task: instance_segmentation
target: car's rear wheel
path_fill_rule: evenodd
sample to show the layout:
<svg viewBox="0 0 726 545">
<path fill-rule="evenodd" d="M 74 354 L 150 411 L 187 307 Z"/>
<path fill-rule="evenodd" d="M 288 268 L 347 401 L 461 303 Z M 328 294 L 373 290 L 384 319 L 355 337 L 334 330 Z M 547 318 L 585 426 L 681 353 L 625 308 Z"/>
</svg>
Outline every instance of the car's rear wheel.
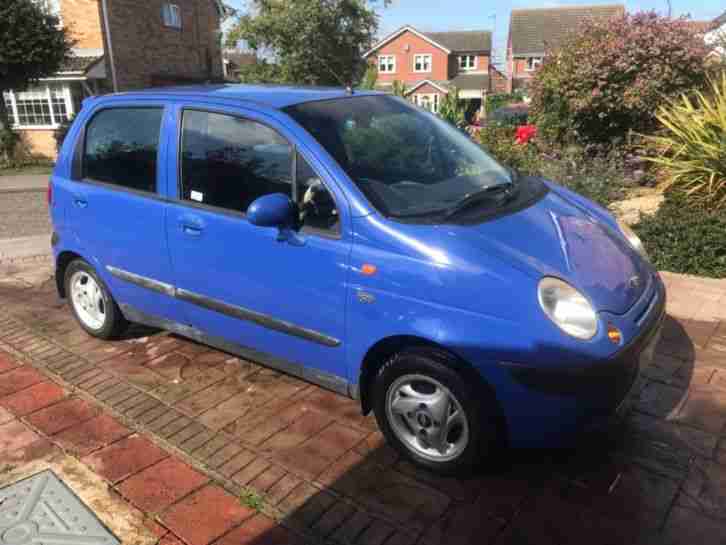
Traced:
<svg viewBox="0 0 726 545">
<path fill-rule="evenodd" d="M 463 474 L 471 471 L 488 455 L 493 453 L 499 437 L 499 423 L 493 400 L 488 399 L 489 392 L 476 390 L 475 385 L 467 382 L 452 365 L 452 358 L 438 350 L 423 348 L 404 350 L 387 362 L 378 372 L 374 394 L 374 409 L 379 426 L 389 442 L 405 456 L 418 465 L 440 474 Z"/>
<path fill-rule="evenodd" d="M 124 331 L 128 324 L 107 288 L 95 271 L 87 262 L 78 259 L 68 265 L 65 275 L 65 291 L 75 318 L 84 330 L 92 336 L 103 339 L 111 339 L 116 337 Z"/>
</svg>

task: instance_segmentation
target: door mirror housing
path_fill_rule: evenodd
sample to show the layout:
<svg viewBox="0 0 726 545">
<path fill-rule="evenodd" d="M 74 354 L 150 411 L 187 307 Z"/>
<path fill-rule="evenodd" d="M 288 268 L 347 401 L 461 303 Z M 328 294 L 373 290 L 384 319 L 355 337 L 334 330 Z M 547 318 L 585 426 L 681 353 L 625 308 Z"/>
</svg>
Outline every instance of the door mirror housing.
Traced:
<svg viewBox="0 0 726 545">
<path fill-rule="evenodd" d="M 292 228 L 296 225 L 298 214 L 297 207 L 290 198 L 290 197 L 281 193 L 273 193 L 258 198 L 249 205 L 246 215 L 251 224 L 262 227 L 277 227 L 281 229 Z"/>
</svg>

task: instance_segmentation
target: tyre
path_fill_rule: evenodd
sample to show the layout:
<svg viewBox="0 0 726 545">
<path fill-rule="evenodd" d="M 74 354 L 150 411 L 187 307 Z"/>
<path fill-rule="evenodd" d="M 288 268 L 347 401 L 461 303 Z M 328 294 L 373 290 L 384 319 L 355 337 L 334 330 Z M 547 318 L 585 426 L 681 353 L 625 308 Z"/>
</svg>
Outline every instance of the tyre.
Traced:
<svg viewBox="0 0 726 545">
<path fill-rule="evenodd" d="M 95 337 L 106 340 L 118 337 L 126 328 L 128 324 L 107 288 L 94 269 L 85 261 L 79 259 L 70 263 L 66 269 L 64 280 L 66 294 L 73 313 L 77 321 L 86 332 Z"/>
<path fill-rule="evenodd" d="M 483 388 L 477 389 L 458 372 L 449 355 L 436 349 L 416 348 L 403 351 L 392 358 L 379 370 L 374 386 L 374 410 L 379 427 L 389 443 L 403 455 L 419 466 L 443 475 L 463 475 L 469 473 L 494 452 L 500 440 L 500 421 L 493 396 Z"/>
</svg>

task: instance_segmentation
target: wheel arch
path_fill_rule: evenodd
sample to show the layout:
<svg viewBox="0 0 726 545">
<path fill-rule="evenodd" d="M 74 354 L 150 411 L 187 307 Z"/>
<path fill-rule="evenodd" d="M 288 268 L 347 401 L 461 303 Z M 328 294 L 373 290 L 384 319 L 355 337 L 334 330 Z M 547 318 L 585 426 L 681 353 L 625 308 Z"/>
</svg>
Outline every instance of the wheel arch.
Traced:
<svg viewBox="0 0 726 545">
<path fill-rule="evenodd" d="M 55 278 L 57 291 L 60 298 L 66 298 L 65 287 L 65 275 L 67 268 L 74 260 L 79 259 L 86 261 L 84 257 L 75 252 L 67 250 L 60 253 L 56 259 Z"/>
<path fill-rule="evenodd" d="M 479 385 L 491 394 L 492 398 L 499 405 L 494 389 L 471 364 L 444 346 L 425 338 L 411 335 L 398 335 L 381 339 L 368 350 L 362 362 L 359 378 L 359 394 L 362 412 L 365 416 L 372 410 L 373 402 L 373 387 L 376 375 L 382 366 L 398 353 L 405 349 L 421 349 L 434 351 L 449 364 L 465 377 L 468 383 Z"/>
</svg>

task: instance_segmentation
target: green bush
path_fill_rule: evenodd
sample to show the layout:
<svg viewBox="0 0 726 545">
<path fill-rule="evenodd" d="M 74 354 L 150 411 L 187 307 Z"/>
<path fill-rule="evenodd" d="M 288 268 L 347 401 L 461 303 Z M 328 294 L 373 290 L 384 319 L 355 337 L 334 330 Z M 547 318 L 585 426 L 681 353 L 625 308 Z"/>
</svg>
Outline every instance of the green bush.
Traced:
<svg viewBox="0 0 726 545">
<path fill-rule="evenodd" d="M 703 85 L 707 72 L 704 60 L 707 50 L 702 37 L 695 32 L 690 21 L 659 16 L 654 13 L 640 13 L 604 19 L 591 19 L 570 33 L 557 48 L 550 51 L 534 78 L 530 89 L 532 98 L 530 115 L 543 135 L 560 141 L 573 140 L 579 143 L 624 141 L 631 132 L 649 133 L 658 125 L 654 114 L 664 100 Z"/>
<path fill-rule="evenodd" d="M 515 144 L 516 127 L 489 125 L 480 130 L 479 136 L 482 147 L 500 162 L 526 175 L 541 176 L 567 187 L 604 206 L 623 198 L 626 188 L 634 185 L 626 171 L 623 158 L 616 151 L 593 156 L 579 146 L 557 147 L 547 146 L 542 139 L 536 138 L 531 144 Z"/>
<path fill-rule="evenodd" d="M 643 216 L 634 229 L 641 238 L 654 264 L 658 269 L 687 274 L 719 278 L 726 278 L 726 212 L 709 212 L 690 206 L 685 195 L 669 192 L 659 210 L 653 216 Z"/>
<path fill-rule="evenodd" d="M 663 185 L 667 188 L 677 188 L 685 193 L 691 202 L 700 204 L 711 209 L 726 209 L 726 70 L 718 80 L 712 80 L 707 93 L 696 92 L 692 98 L 686 95 L 660 108 L 657 117 L 664 129 L 663 133 L 645 138 L 648 148 L 655 156 L 645 158 L 659 166 L 664 177 Z"/>
<path fill-rule="evenodd" d="M 487 95 L 486 102 L 486 107 L 485 109 L 487 114 L 491 113 L 502 107 L 512 103 L 518 103 L 522 102 L 524 96 L 522 90 L 516 90 L 509 94 L 504 93 Z"/>
</svg>

